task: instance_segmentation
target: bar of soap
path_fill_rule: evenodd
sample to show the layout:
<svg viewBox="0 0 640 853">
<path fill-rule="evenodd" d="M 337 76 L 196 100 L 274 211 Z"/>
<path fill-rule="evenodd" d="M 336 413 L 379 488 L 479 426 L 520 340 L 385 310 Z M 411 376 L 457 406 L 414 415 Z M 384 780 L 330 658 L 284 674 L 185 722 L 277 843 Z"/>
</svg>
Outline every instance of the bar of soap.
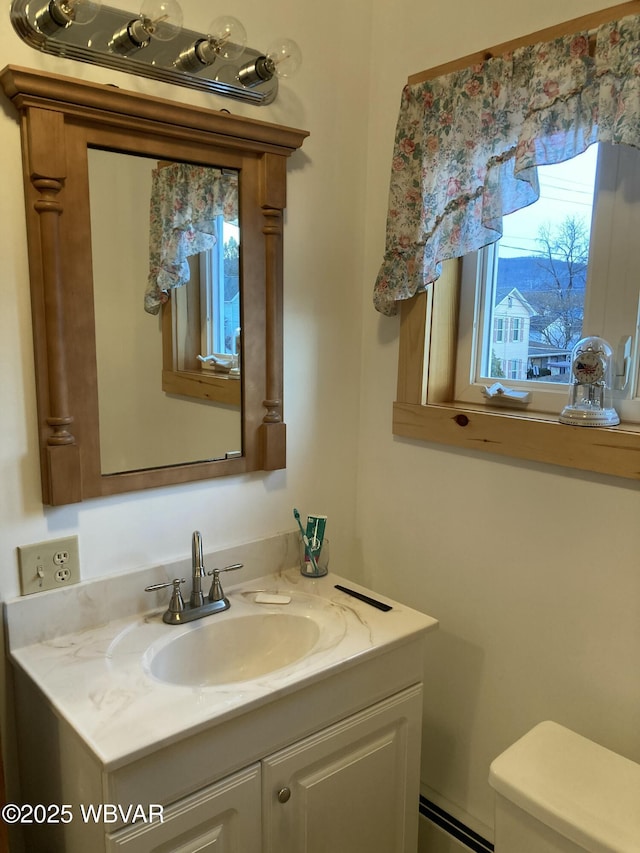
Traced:
<svg viewBox="0 0 640 853">
<path fill-rule="evenodd" d="M 286 594 L 278 594 L 274 593 L 258 592 L 255 596 L 254 603 L 267 604 L 288 604 L 291 600 L 291 596 Z"/>
</svg>

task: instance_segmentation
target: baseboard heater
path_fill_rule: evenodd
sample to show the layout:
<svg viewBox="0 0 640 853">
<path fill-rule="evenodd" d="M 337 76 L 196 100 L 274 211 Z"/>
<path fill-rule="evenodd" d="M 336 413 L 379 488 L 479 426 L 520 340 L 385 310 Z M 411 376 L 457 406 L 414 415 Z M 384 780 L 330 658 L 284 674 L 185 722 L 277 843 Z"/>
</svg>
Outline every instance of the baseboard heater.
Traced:
<svg viewBox="0 0 640 853">
<path fill-rule="evenodd" d="M 495 846 L 431 801 L 420 795 L 419 811 L 421 815 L 457 840 L 461 845 L 476 853 L 493 853 Z"/>
</svg>

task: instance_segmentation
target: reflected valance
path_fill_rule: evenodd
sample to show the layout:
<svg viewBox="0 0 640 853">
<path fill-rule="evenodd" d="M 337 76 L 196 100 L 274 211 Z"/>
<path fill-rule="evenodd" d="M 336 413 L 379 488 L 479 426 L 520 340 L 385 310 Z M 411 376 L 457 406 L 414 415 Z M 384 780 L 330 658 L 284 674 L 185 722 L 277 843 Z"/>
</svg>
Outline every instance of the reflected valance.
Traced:
<svg viewBox="0 0 640 853">
<path fill-rule="evenodd" d="M 187 258 L 213 248 L 216 242 L 216 217 L 223 216 L 224 220 L 238 224 L 238 173 L 203 166 L 180 163 L 169 163 L 153 169 L 150 210 L 150 265 L 148 286 L 145 295 L 145 309 L 148 313 L 157 314 L 161 305 L 167 301 L 169 289 L 188 283 L 190 276 Z"/>
<path fill-rule="evenodd" d="M 440 276 L 441 261 L 465 255 L 501 238 L 502 217 L 537 200 L 539 194 L 536 167 L 570 159 L 598 140 L 640 146 L 640 16 L 633 16 L 599 26 L 594 36 L 586 30 L 545 43 L 530 45 L 440 77 L 404 87 L 394 145 L 384 260 L 374 290 L 374 306 L 384 314 L 395 314 L 397 301 L 407 299 Z"/>
</svg>

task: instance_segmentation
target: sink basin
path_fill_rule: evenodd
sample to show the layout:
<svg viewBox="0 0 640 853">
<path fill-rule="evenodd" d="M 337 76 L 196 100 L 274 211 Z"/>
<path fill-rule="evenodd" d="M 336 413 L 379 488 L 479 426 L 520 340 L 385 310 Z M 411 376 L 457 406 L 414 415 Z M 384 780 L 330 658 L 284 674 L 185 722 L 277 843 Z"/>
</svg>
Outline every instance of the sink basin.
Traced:
<svg viewBox="0 0 640 853">
<path fill-rule="evenodd" d="M 288 613 L 257 613 L 219 621 L 213 616 L 205 623 L 187 626 L 180 635 L 153 644 L 144 655 L 143 666 L 156 680 L 171 684 L 185 686 L 209 686 L 250 680 L 286 667 L 307 655 L 319 642 L 321 631 L 317 622 L 306 616 Z"/>
</svg>

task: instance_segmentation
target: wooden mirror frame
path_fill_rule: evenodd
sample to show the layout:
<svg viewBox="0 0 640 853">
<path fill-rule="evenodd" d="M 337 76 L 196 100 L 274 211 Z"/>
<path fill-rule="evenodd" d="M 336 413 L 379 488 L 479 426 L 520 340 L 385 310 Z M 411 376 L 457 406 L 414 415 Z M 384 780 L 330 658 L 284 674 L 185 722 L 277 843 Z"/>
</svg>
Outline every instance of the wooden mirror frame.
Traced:
<svg viewBox="0 0 640 853">
<path fill-rule="evenodd" d="M 90 498 L 247 472 L 286 467 L 286 427 L 283 420 L 282 281 L 282 222 L 286 199 L 286 158 L 302 145 L 307 132 L 213 111 L 25 68 L 7 66 L 0 74 L 0 84 L 20 113 L 32 306 L 43 503 L 60 506 Z M 241 457 L 105 475 L 101 471 L 87 149 L 91 146 L 154 157 L 219 166 L 218 160 L 241 170 L 240 208 L 243 239 L 242 325 L 243 329 L 242 422 L 243 453 Z M 141 281 L 141 307 L 145 284 Z"/>
</svg>

